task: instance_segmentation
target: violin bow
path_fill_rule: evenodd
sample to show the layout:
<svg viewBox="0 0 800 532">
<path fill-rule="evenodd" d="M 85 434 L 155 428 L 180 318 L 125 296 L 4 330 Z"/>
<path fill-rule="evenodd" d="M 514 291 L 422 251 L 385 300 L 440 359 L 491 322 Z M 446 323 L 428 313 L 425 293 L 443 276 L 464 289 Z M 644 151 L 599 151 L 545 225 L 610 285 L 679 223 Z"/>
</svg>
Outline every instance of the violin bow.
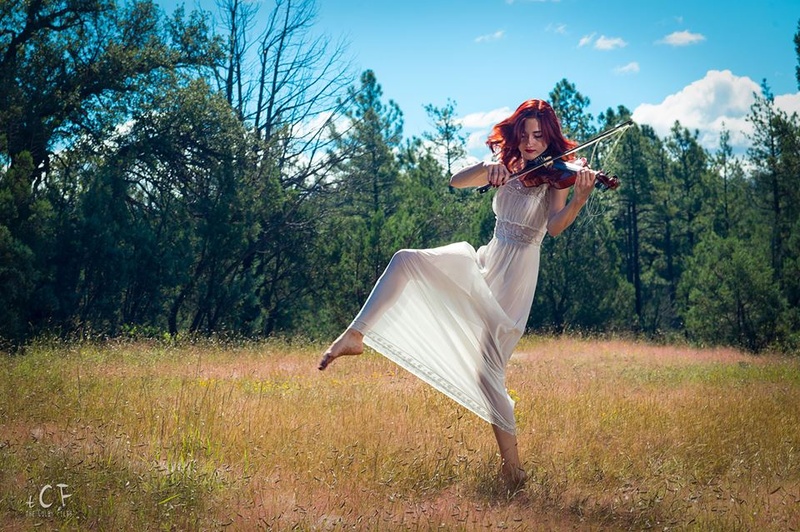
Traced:
<svg viewBox="0 0 800 532">
<path fill-rule="evenodd" d="M 546 158 L 538 157 L 530 164 L 520 171 L 513 174 L 509 177 L 509 181 L 513 179 L 517 179 L 526 175 L 544 166 L 578 151 L 598 143 L 612 135 L 623 132 L 634 125 L 634 121 L 630 119 L 604 131 L 584 142 L 556 156 L 550 156 Z M 492 188 L 492 184 L 487 184 L 476 189 L 482 194 Z"/>
</svg>

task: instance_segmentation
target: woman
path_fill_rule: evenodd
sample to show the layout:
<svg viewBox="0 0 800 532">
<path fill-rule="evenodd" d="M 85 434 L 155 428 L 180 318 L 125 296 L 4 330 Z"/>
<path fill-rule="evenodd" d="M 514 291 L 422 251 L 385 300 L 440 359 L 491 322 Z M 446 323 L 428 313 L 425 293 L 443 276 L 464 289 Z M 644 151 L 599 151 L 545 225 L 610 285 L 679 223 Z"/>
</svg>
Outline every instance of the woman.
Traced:
<svg viewBox="0 0 800 532">
<path fill-rule="evenodd" d="M 491 185 L 499 188 L 493 200 L 496 222 L 493 239 L 477 251 L 465 242 L 424 250 L 401 250 L 396 253 L 354 321 L 325 351 L 318 367 L 322 371 L 338 356 L 361 354 L 365 343 L 491 423 L 502 459 L 501 477 L 512 490 L 527 480 L 517 449 L 513 403 L 505 389 L 505 369 L 512 352 L 524 332 L 537 283 L 540 246 L 546 232 L 555 237 L 572 224 L 594 188 L 595 172 L 584 167 L 577 173 L 572 196 L 568 202 L 569 189 L 557 189 L 546 184 L 529 187 L 524 178 L 509 178 L 539 156 L 555 156 L 577 145 L 563 136 L 559 121 L 549 103 L 534 98 L 521 104 L 511 116 L 495 125 L 486 143 L 500 162 L 475 164 L 452 175 L 450 185 L 460 188 Z"/>
</svg>

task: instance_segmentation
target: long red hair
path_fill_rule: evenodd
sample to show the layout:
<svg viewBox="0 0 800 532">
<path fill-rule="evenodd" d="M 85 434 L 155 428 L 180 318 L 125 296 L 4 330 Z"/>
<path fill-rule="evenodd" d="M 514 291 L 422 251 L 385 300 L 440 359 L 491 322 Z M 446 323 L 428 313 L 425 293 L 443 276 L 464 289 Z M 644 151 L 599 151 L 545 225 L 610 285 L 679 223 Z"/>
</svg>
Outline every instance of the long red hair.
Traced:
<svg viewBox="0 0 800 532">
<path fill-rule="evenodd" d="M 545 100 L 531 99 L 522 103 L 513 114 L 494 126 L 486 142 L 491 151 L 506 167 L 510 171 L 515 172 L 523 169 L 524 163 L 519 149 L 521 136 L 524 130 L 524 120 L 531 118 L 538 118 L 544 141 L 549 145 L 543 156 L 555 156 L 577 146 L 577 142 L 568 139 L 562 134 L 560 122 L 553 109 Z"/>
</svg>

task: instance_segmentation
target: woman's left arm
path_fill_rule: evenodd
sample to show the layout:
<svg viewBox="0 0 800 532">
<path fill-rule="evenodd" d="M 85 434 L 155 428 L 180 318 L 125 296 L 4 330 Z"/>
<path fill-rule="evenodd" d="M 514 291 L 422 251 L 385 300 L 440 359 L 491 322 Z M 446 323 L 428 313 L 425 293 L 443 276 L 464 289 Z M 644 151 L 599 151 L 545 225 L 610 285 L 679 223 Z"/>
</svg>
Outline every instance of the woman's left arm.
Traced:
<svg viewBox="0 0 800 532">
<path fill-rule="evenodd" d="M 584 167 L 577 173 L 575 182 L 573 186 L 573 196 L 567 204 L 567 198 L 569 194 L 569 189 L 556 189 L 552 187 L 549 189 L 550 199 L 550 209 L 547 227 L 548 233 L 552 236 L 557 236 L 572 224 L 587 201 L 594 188 L 596 171 Z"/>
</svg>

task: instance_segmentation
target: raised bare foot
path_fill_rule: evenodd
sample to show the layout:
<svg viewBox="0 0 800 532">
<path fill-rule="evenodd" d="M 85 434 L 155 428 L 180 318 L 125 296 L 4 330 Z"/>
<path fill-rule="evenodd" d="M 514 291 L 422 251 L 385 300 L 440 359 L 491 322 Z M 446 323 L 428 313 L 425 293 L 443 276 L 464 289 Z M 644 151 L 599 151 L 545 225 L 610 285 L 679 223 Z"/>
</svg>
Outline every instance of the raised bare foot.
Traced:
<svg viewBox="0 0 800 532">
<path fill-rule="evenodd" d="M 333 342 L 323 355 L 318 367 L 319 370 L 323 370 L 336 358 L 340 356 L 353 355 L 358 355 L 363 353 L 363 335 L 357 330 L 348 328 Z"/>
</svg>

